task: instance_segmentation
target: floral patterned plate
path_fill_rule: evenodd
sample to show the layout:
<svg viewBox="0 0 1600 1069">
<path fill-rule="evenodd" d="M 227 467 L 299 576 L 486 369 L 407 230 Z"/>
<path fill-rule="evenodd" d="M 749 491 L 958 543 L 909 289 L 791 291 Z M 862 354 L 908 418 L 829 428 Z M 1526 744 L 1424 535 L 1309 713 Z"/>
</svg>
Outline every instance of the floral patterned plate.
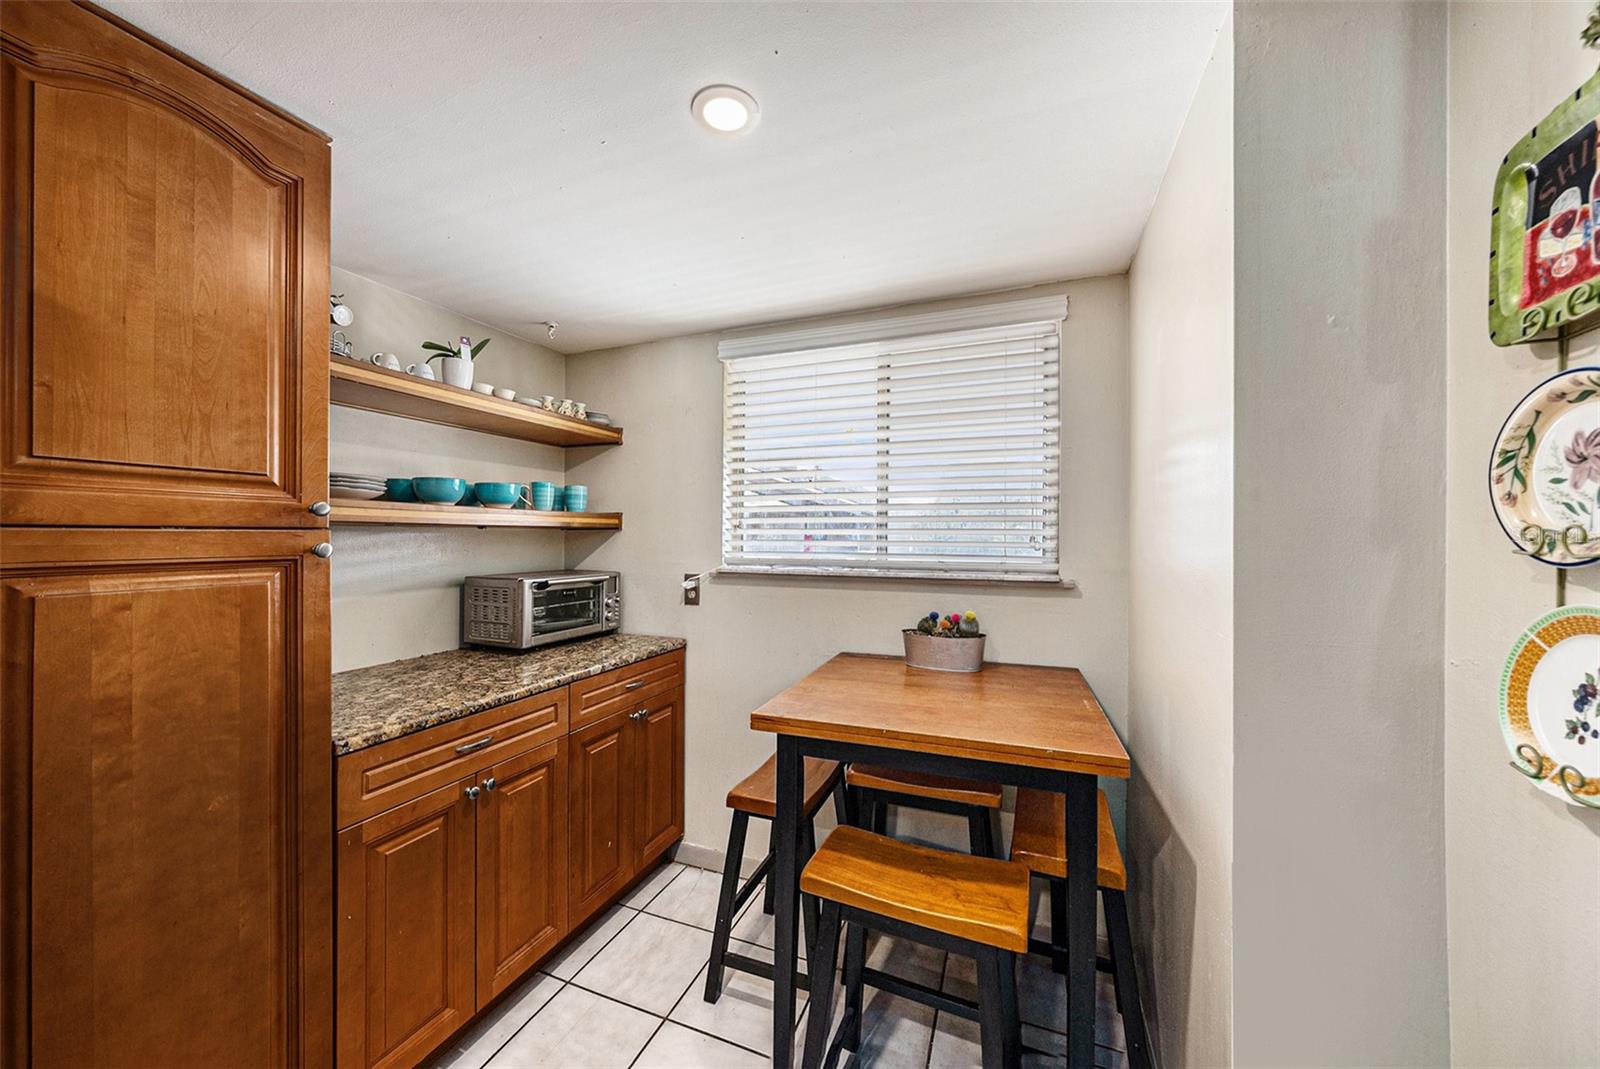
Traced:
<svg viewBox="0 0 1600 1069">
<path fill-rule="evenodd" d="M 1575 567 L 1600 561 L 1600 367 L 1584 367 L 1560 373 L 1538 385 L 1517 404 L 1503 425 L 1492 454 L 1489 474 L 1491 497 L 1501 527 L 1520 549 L 1542 562 L 1561 567 Z"/>
<path fill-rule="evenodd" d="M 1600 807 L 1600 688 L 1600 608 L 1575 606 L 1557 609 L 1527 627 L 1514 644 L 1503 671 L 1500 692 L 1500 725 L 1515 767 L 1539 783 L 1540 788 L 1574 804 Z"/>
</svg>

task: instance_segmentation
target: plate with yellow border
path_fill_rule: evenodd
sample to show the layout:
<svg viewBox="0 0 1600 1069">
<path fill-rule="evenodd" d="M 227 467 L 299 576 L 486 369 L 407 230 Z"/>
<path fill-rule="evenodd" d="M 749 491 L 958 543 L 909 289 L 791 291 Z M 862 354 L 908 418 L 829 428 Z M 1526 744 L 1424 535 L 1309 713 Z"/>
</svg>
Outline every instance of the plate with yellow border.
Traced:
<svg viewBox="0 0 1600 1069">
<path fill-rule="evenodd" d="M 1503 670 L 1500 691 L 1500 721 L 1503 735 L 1516 765 L 1548 792 L 1575 804 L 1600 805 L 1600 607 L 1572 606 L 1551 611 L 1527 627 L 1513 645 Z"/>
</svg>

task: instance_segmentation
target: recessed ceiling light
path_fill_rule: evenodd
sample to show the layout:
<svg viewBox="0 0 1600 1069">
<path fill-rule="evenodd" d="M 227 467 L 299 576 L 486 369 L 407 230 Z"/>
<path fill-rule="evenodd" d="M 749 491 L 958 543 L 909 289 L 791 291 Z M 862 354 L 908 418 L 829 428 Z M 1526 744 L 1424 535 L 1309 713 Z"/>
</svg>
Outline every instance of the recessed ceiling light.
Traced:
<svg viewBox="0 0 1600 1069">
<path fill-rule="evenodd" d="M 755 125 L 759 117 L 759 108 L 754 98 L 744 90 L 728 85 L 712 85 L 697 91 L 691 103 L 692 114 L 704 125 L 718 133 L 741 133 Z"/>
</svg>

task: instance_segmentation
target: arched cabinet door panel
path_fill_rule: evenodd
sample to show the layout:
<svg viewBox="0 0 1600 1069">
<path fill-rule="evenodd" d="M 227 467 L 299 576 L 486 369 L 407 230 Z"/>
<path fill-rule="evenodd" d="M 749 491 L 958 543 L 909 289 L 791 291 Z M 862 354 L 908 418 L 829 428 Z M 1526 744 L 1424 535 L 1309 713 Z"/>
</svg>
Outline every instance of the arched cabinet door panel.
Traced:
<svg viewBox="0 0 1600 1069">
<path fill-rule="evenodd" d="M 0 408 L 0 520 L 8 524 L 274 527 L 323 525 L 308 507 L 326 494 L 328 215 L 329 150 L 325 138 L 103 16 L 69 4 L 8 4 L 4 29 L 3 237 L 5 284 L 3 404 Z"/>
</svg>

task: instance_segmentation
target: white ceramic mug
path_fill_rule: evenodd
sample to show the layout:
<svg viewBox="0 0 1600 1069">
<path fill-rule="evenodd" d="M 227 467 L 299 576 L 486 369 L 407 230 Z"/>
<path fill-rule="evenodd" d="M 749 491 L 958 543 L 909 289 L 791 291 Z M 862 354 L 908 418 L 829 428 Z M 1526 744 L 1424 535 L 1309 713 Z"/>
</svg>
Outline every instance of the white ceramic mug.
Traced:
<svg viewBox="0 0 1600 1069">
<path fill-rule="evenodd" d="M 390 353 L 374 352 L 369 359 L 373 365 L 397 371 L 401 370 L 401 364 L 396 354 Z"/>
<path fill-rule="evenodd" d="M 427 363 L 421 364 L 411 364 L 406 367 L 406 372 L 414 376 L 428 380 L 435 380 L 436 378 L 434 371 Z"/>
<path fill-rule="evenodd" d="M 515 399 L 515 389 L 507 387 L 495 388 L 493 392 L 494 396 L 500 399 L 510 401 Z"/>
</svg>

